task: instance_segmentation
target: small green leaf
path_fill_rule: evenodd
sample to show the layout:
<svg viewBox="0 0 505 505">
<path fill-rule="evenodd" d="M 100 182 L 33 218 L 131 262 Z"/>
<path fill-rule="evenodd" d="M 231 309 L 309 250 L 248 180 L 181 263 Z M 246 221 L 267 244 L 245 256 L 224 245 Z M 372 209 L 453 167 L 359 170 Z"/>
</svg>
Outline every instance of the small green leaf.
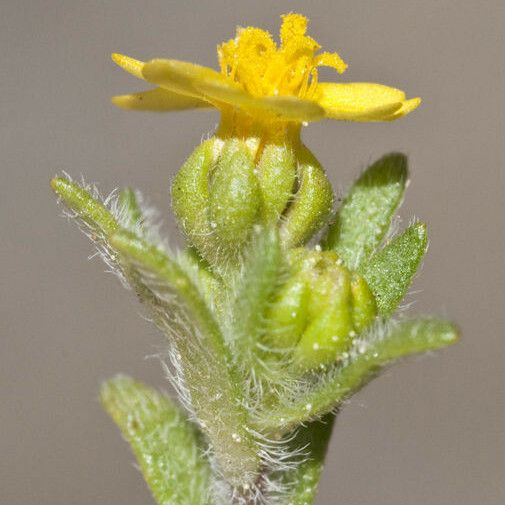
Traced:
<svg viewBox="0 0 505 505">
<path fill-rule="evenodd" d="M 295 247 L 305 243 L 319 230 L 325 225 L 332 210 L 333 202 L 333 190 L 324 170 L 318 161 L 308 148 L 301 146 L 296 153 L 298 164 L 298 188 L 294 196 L 294 200 L 288 208 L 281 229 L 281 238 L 286 247 Z"/>
<path fill-rule="evenodd" d="M 192 278 L 204 297 L 207 304 L 212 310 L 215 315 L 219 315 L 222 320 L 226 296 L 226 292 L 221 278 L 214 274 L 209 264 L 202 258 L 197 250 L 193 247 L 189 247 L 177 255 L 177 262 L 186 273 Z"/>
<path fill-rule="evenodd" d="M 119 376 L 103 384 L 101 391 L 101 399 L 103 406 L 118 426 L 134 452 L 145 480 L 149 486 L 158 505 L 209 505 L 210 468 L 205 460 L 198 431 L 174 403 L 167 397 L 158 393 L 152 389 L 127 377 Z"/>
<path fill-rule="evenodd" d="M 62 200 L 69 209 L 76 213 L 77 217 L 89 226 L 92 231 L 98 234 L 106 236 L 117 231 L 118 225 L 116 220 L 105 206 L 91 195 L 87 190 L 74 183 L 69 180 L 62 177 L 55 177 L 51 182 L 51 187 Z"/>
<path fill-rule="evenodd" d="M 392 153 L 383 157 L 370 166 L 355 183 L 346 197 L 336 215 L 335 220 L 329 229 L 325 242 L 325 247 L 336 251 L 350 269 L 356 269 L 371 255 L 380 244 L 390 227 L 392 218 L 402 199 L 408 176 L 406 155 L 398 153 Z"/>
<path fill-rule="evenodd" d="M 190 279 L 176 262 L 155 247 L 140 239 L 130 232 L 120 231 L 111 237 L 111 242 L 139 277 L 141 283 L 151 291 L 154 299 L 151 303 L 156 323 L 175 347 L 184 377 L 184 387 L 188 390 L 190 398 L 186 399 L 191 405 L 203 431 L 207 434 L 225 478 L 234 486 L 251 484 L 255 477 L 259 462 L 258 450 L 251 434 L 247 427 L 247 417 L 238 380 L 233 374 L 230 354 L 224 343 L 220 329 L 204 300 Z"/>
<path fill-rule="evenodd" d="M 112 271 L 117 274 L 125 286 L 130 285 L 142 300 L 151 299 L 151 293 L 139 282 L 138 277 L 121 259 L 110 242 L 110 235 L 114 234 L 120 227 L 118 220 L 101 201 L 86 189 L 63 177 L 56 177 L 51 182 L 51 186 L 64 203 L 72 212 L 71 216 L 79 227 L 92 242 L 103 260 Z M 129 212 L 133 207 L 118 212 Z M 123 206 L 125 203 L 123 193 Z M 124 218 L 125 222 L 130 220 Z"/>
<path fill-rule="evenodd" d="M 286 503 L 293 505 L 312 505 L 316 496 L 319 482 L 322 472 L 329 441 L 331 436 L 334 420 L 334 414 L 328 414 L 323 420 L 313 422 L 305 426 L 301 427 L 295 438 L 291 443 L 294 449 L 303 448 L 306 455 L 306 459 L 293 470 L 288 472 L 285 478 L 289 491 Z"/>
<path fill-rule="evenodd" d="M 290 431 L 300 424 L 319 418 L 339 406 L 343 400 L 359 389 L 383 367 L 392 361 L 416 353 L 422 353 L 442 348 L 456 342 L 458 338 L 458 331 L 451 323 L 442 320 L 429 319 L 406 321 L 392 325 L 385 333 L 377 331 L 378 335 L 372 335 L 368 341 L 357 342 L 349 360 L 323 376 L 310 388 L 303 384 L 299 392 L 295 391 L 290 400 L 285 400 L 276 407 L 269 406 L 269 410 L 259 414 L 257 421 L 257 429 L 275 433 L 282 433 Z"/>
<path fill-rule="evenodd" d="M 282 250 L 276 229 L 258 227 L 253 233 L 249 249 L 245 254 L 245 258 L 232 305 L 232 315 L 233 323 L 230 337 L 238 354 L 236 358 L 237 365 L 249 373 L 254 370 L 260 378 L 266 371 L 259 363 L 259 358 L 262 352 L 259 346 L 265 331 L 266 314 L 271 304 L 271 297 L 278 286 L 282 265 Z"/>
<path fill-rule="evenodd" d="M 422 223 L 416 223 L 405 230 L 405 232 L 391 240 L 384 248 L 363 265 L 361 271 L 376 299 L 379 314 L 387 317 L 395 310 L 407 291 L 426 251 L 427 245 L 427 236 L 426 225 Z"/>
</svg>

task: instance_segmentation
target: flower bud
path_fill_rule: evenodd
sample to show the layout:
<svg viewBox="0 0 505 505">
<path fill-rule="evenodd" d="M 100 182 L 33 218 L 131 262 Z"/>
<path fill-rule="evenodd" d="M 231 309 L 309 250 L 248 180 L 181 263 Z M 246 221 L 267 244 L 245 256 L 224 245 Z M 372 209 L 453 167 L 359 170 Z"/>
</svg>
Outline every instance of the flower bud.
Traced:
<svg viewBox="0 0 505 505">
<path fill-rule="evenodd" d="M 272 304 L 268 317 L 268 346 L 278 351 L 292 352 L 292 361 L 298 370 L 304 372 L 339 361 L 350 347 L 355 336 L 365 330 L 375 317 L 377 312 L 375 301 L 364 279 L 344 266 L 335 252 L 310 250 L 300 248 L 290 251 L 290 276 L 280 289 L 277 297 Z"/>
<path fill-rule="evenodd" d="M 339 356 L 348 349 L 351 343 L 354 329 L 352 315 L 351 282 L 351 275 L 348 269 L 338 263 L 336 256 L 323 251 L 321 255 L 321 260 L 311 272 L 309 278 L 311 294 L 309 305 L 309 320 L 306 328 L 295 350 L 294 359 L 299 368 L 310 369 L 336 361 Z"/>
<path fill-rule="evenodd" d="M 353 310 L 353 322 L 356 333 L 360 333 L 370 324 L 377 314 L 377 307 L 375 299 L 365 279 L 355 272 L 352 274 L 351 287 Z"/>
<path fill-rule="evenodd" d="M 271 307 L 267 317 L 267 329 L 266 333 L 269 337 L 268 346 L 277 351 L 291 351 L 299 340 L 304 330 L 307 323 L 308 313 L 308 305 L 310 297 L 309 286 L 307 279 L 306 272 L 302 270 L 295 273 L 290 278 L 280 289 L 278 294 Z"/>
</svg>

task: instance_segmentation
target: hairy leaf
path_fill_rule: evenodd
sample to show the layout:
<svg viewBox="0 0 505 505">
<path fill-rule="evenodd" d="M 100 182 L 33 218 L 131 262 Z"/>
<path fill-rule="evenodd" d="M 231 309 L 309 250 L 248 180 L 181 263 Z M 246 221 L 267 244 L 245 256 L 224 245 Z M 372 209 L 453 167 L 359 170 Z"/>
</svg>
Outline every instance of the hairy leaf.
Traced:
<svg viewBox="0 0 505 505">
<path fill-rule="evenodd" d="M 425 352 L 441 348 L 456 342 L 458 335 L 457 329 L 447 321 L 432 319 L 406 321 L 394 324 L 387 330 L 378 330 L 367 340 L 357 341 L 354 350 L 347 362 L 322 376 L 309 389 L 305 384 L 298 392 L 294 392 L 290 400 L 283 402 L 259 415 L 257 421 L 258 429 L 276 433 L 289 431 L 300 424 L 320 417 L 339 406 L 343 400 L 359 389 L 383 367 L 392 361 L 412 354 Z"/>
<path fill-rule="evenodd" d="M 132 287 L 141 299 L 145 300 L 152 297 L 150 291 L 145 289 L 135 273 L 121 259 L 110 242 L 110 236 L 120 229 L 121 225 L 128 226 L 134 224 L 132 213 L 140 211 L 136 197 L 133 191 L 124 192 L 120 193 L 118 198 L 113 198 L 114 193 L 102 202 L 97 190 L 93 188 L 85 188 L 63 177 L 56 177 L 51 182 L 51 186 L 69 210 L 68 216 L 75 221 L 81 230 L 94 244 L 101 258 L 106 264 L 121 280 L 125 287 Z"/>
<path fill-rule="evenodd" d="M 149 486 L 158 505 L 205 505 L 209 504 L 210 467 L 204 457 L 197 430 L 174 403 L 167 397 L 158 393 L 152 389 L 127 377 L 119 376 L 103 384 L 101 391 L 101 399 L 103 406 L 118 426 L 134 452 L 145 480 Z"/>
<path fill-rule="evenodd" d="M 204 297 L 207 304 L 217 318 L 222 319 L 224 302 L 226 298 L 226 293 L 222 280 L 212 270 L 210 265 L 202 258 L 197 250 L 193 247 L 189 247 L 177 255 L 177 263 L 188 273 L 198 286 L 200 291 Z"/>
<path fill-rule="evenodd" d="M 408 176 L 406 155 L 396 153 L 392 153 L 383 157 L 370 166 L 355 183 L 344 200 L 336 215 L 335 220 L 329 229 L 325 244 L 325 248 L 335 250 L 344 261 L 349 268 L 356 269 L 368 258 L 380 244 L 390 227 L 392 218 L 402 199 Z"/>
<path fill-rule="evenodd" d="M 361 271 L 376 299 L 379 314 L 386 316 L 390 315 L 397 307 L 406 293 L 419 266 L 427 248 L 427 235 L 426 226 L 422 223 L 416 223 L 405 230 L 405 232 L 391 240 L 382 250 L 372 257 L 370 261 L 364 264 Z"/>
<path fill-rule="evenodd" d="M 334 420 L 334 414 L 329 414 L 320 421 L 315 421 L 300 429 L 292 443 L 295 449 L 303 447 L 306 454 L 306 459 L 293 470 L 287 473 L 285 479 L 290 493 L 286 502 L 293 505 L 312 505 L 316 496 L 319 482 L 322 472 L 329 441 L 331 436 Z"/>
<path fill-rule="evenodd" d="M 258 466 L 258 453 L 256 445 L 246 426 L 246 413 L 242 405 L 241 390 L 236 377 L 232 374 L 231 359 L 224 343 L 220 329 L 197 289 L 176 262 L 155 247 L 148 244 L 130 232 L 120 231 L 111 237 L 111 242 L 120 252 L 124 259 L 138 275 L 141 281 L 152 293 L 155 298 L 152 306 L 156 323 L 167 335 L 175 347 L 173 360 L 182 370 L 183 382 L 181 391 L 183 398 L 187 387 L 187 403 L 194 412 L 203 430 L 208 436 L 225 478 L 234 485 L 248 484 L 253 480 Z"/>
<path fill-rule="evenodd" d="M 253 478 L 258 464 L 258 459 L 256 447 L 246 426 L 246 415 L 242 405 L 241 393 L 237 378 L 230 375 L 230 358 L 219 329 L 200 294 L 189 278 L 176 263 L 137 237 L 132 232 L 119 231 L 119 224 L 107 207 L 85 189 L 63 178 L 56 178 L 51 182 L 54 189 L 84 228 L 85 233 L 95 242 L 105 261 L 133 287 L 141 300 L 153 310 L 156 322 L 175 344 L 176 355 L 182 363 L 179 382 L 183 396 L 187 385 L 188 406 L 193 409 L 211 441 L 223 472 L 231 482 L 240 484 Z"/>
<path fill-rule="evenodd" d="M 245 258 L 232 305 L 232 326 L 231 337 L 238 352 L 236 359 L 238 366 L 248 371 L 255 370 L 260 376 L 267 371 L 262 370 L 258 360 L 261 354 L 259 346 L 265 327 L 266 312 L 270 305 L 271 297 L 279 282 L 282 264 L 282 250 L 276 229 L 260 228 L 254 232 L 249 250 Z"/>
<path fill-rule="evenodd" d="M 89 226 L 91 230 L 102 235 L 107 235 L 114 232 L 118 228 L 118 224 L 115 218 L 105 206 L 90 194 L 91 193 L 74 182 L 62 177 L 55 177 L 51 182 L 51 186 L 55 192 L 63 201 L 68 208 L 77 214 L 75 215 Z"/>
</svg>

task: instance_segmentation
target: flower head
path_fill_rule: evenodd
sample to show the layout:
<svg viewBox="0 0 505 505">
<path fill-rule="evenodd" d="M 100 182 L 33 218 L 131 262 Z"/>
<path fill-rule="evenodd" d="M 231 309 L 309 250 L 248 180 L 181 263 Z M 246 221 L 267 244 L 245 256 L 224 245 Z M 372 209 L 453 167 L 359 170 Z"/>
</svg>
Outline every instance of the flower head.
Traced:
<svg viewBox="0 0 505 505">
<path fill-rule="evenodd" d="M 236 37 L 218 46 L 219 72 L 207 67 L 171 59 L 155 59 L 145 63 L 123 55 L 113 54 L 113 60 L 126 71 L 157 86 L 154 90 L 114 97 L 112 102 L 125 109 L 164 111 L 209 107 L 216 107 L 222 112 L 224 125 L 229 128 L 237 122 L 232 119 L 239 116 L 241 122 L 250 122 L 294 124 L 326 118 L 355 121 L 386 121 L 398 119 L 415 109 L 420 103 L 420 98 L 406 99 L 404 91 L 384 85 L 372 83 L 348 83 L 318 82 L 318 67 L 323 66 L 334 68 L 340 75 L 348 66 L 337 53 L 319 52 L 321 46 L 312 38 L 306 35 L 307 17 L 292 13 L 283 16 L 280 32 L 280 45 L 276 44 L 269 32 L 251 27 L 237 29 Z"/>
</svg>

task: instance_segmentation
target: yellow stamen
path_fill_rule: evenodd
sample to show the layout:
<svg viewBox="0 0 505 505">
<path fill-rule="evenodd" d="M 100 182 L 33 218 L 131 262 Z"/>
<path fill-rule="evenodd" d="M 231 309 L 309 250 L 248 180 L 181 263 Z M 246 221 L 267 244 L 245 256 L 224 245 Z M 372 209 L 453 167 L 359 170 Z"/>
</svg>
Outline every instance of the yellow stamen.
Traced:
<svg viewBox="0 0 505 505">
<path fill-rule="evenodd" d="M 337 53 L 323 53 L 316 55 L 321 46 L 313 39 L 306 35 L 307 25 L 307 18 L 298 14 L 289 14 L 282 17 L 282 25 L 280 31 L 280 48 L 276 45 L 269 33 L 260 29 L 250 27 L 237 30 L 236 38 L 222 44 L 218 48 L 218 54 L 221 71 L 225 76 L 250 94 L 257 97 L 268 96 L 293 96 L 301 98 L 309 97 L 313 93 L 317 83 L 317 66 L 322 65 L 332 67 L 340 73 L 346 70 L 346 65 Z"/>
</svg>

